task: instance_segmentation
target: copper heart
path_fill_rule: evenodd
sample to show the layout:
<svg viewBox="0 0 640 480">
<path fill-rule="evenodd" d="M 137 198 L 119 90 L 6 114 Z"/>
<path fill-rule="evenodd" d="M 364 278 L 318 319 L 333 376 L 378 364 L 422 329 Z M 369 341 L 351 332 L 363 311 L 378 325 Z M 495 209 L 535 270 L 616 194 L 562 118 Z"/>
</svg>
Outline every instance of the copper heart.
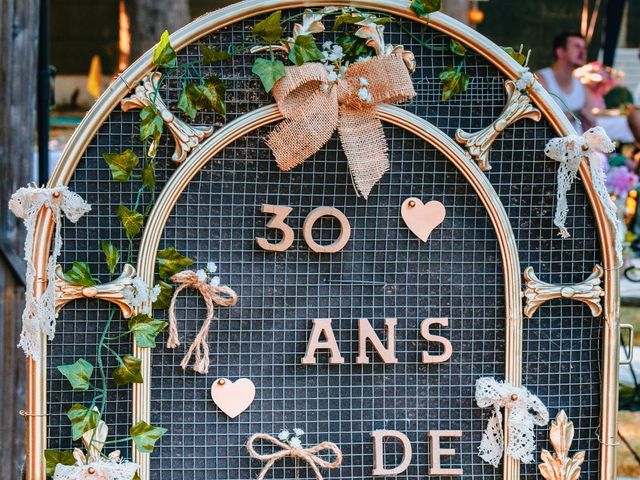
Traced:
<svg viewBox="0 0 640 480">
<path fill-rule="evenodd" d="M 419 199 L 414 197 L 409 197 L 403 203 L 401 209 L 401 215 L 407 226 L 414 234 L 424 242 L 426 242 L 431 232 L 443 222 L 446 215 L 446 211 L 444 205 L 437 201 L 430 201 L 425 204 Z"/>
<path fill-rule="evenodd" d="M 211 388 L 211 395 L 214 402 L 221 410 L 231 418 L 235 418 L 247 409 L 253 401 L 255 396 L 255 385 L 249 378 L 241 378 L 233 382 L 224 378 L 215 380 Z"/>
</svg>

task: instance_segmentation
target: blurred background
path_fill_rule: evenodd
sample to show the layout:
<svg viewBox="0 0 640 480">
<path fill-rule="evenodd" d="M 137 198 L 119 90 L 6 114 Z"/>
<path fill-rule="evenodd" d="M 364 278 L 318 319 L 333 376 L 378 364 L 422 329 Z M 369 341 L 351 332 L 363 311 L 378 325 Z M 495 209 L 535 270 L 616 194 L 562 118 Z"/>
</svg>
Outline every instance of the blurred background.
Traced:
<svg viewBox="0 0 640 480">
<path fill-rule="evenodd" d="M 2 0 L 0 7 L 0 163 L 4 178 L 0 191 L 1 200 L 5 205 L 12 192 L 31 181 L 44 185 L 74 129 L 111 80 L 154 44 L 165 29 L 173 32 L 197 16 L 235 2 L 223 0 Z M 443 0 L 443 11 L 476 29 L 499 45 L 530 52 L 529 68 L 534 71 L 552 64 L 553 59 L 552 38 L 564 31 L 579 33 L 586 41 L 588 54 L 585 66 L 574 71 L 574 75 L 592 92 L 597 101 L 593 113 L 613 125 L 608 133 L 618 144 L 618 150 L 603 162 L 608 174 L 608 186 L 627 228 L 624 273 L 622 280 L 622 323 L 633 323 L 637 332 L 634 339 L 624 338 L 621 357 L 626 357 L 630 349 L 640 349 L 640 225 L 637 209 L 640 149 L 625 120 L 640 103 L 640 27 L 640 0 L 487 0 L 481 1 Z M 16 221 L 5 209 L 0 209 L 0 292 L 0 340 L 2 347 L 0 358 L 0 479 L 19 478 L 23 449 L 23 420 L 16 414 L 24 405 L 24 357 L 16 349 L 23 298 L 24 267 L 22 259 L 23 234 Z M 640 478 L 640 350 L 633 364 L 621 367 L 618 473 L 621 478 Z"/>
</svg>

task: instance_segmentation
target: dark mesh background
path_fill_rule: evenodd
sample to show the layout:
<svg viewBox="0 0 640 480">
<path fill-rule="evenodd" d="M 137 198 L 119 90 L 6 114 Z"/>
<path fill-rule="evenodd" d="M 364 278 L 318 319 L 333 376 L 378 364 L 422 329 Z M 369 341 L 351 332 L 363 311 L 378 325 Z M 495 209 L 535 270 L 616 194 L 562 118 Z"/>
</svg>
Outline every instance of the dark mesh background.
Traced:
<svg viewBox="0 0 640 480">
<path fill-rule="evenodd" d="M 502 472 L 484 464 L 475 454 L 488 414 L 475 407 L 472 390 L 478 376 L 504 376 L 504 326 L 502 265 L 492 225 L 472 189 L 441 154 L 422 141 L 396 127 L 387 126 L 392 168 L 366 202 L 355 196 L 339 144 L 335 139 L 301 167 L 285 174 L 278 171 L 262 138 L 268 129 L 254 132 L 229 146 L 200 172 L 182 195 L 164 231 L 161 247 L 173 245 L 195 259 L 199 268 L 209 259 L 219 263 L 222 281 L 240 294 L 238 307 L 220 310 L 211 331 L 212 366 L 207 376 L 182 371 L 178 363 L 204 317 L 204 305 L 192 291 L 182 295 L 177 307 L 183 344 L 174 352 L 161 345 L 153 352 L 152 422 L 170 429 L 151 458 L 152 479 L 249 478 L 258 474 L 261 464 L 251 460 L 242 445 L 253 432 L 277 433 L 283 427 L 306 429 L 305 445 L 331 439 L 346 455 L 342 468 L 325 472 L 327 478 L 370 477 L 372 462 L 370 432 L 375 429 L 397 429 L 408 435 L 414 448 L 412 466 L 400 477 L 417 478 L 428 474 L 428 430 L 462 429 L 464 436 L 450 443 L 459 453 L 447 466 L 464 466 L 465 477 L 498 478 Z M 591 211 L 580 184 L 569 196 L 571 239 L 560 240 L 552 223 L 556 165 L 542 154 L 545 142 L 554 135 L 547 123 L 524 120 L 507 129 L 492 146 L 490 179 L 508 212 L 518 245 L 522 269 L 531 264 L 543 281 L 572 282 L 583 280 L 600 260 Z M 596 478 L 598 450 L 600 324 L 582 304 L 556 301 L 542 307 L 533 319 L 524 321 L 524 384 L 543 399 L 552 417 L 563 407 L 577 428 L 573 449 L 587 450 L 582 478 Z M 100 240 L 113 241 L 124 253 L 128 245 L 115 214 L 119 204 L 134 205 L 139 182 L 113 182 L 101 154 L 130 148 L 142 155 L 137 129 L 138 111 L 124 113 L 116 109 L 99 131 L 82 158 L 69 186 L 95 206 L 77 225 L 65 224 L 62 264 L 85 259 L 103 282 L 110 279 L 101 257 Z M 448 39 L 426 27 L 403 20 L 387 25 L 387 43 L 403 44 L 415 53 L 419 68 L 413 76 L 418 96 L 403 107 L 435 124 L 451 137 L 458 127 L 473 131 L 490 123 L 504 106 L 503 76 L 483 58 L 468 54 L 465 69 L 471 76 L 469 90 L 446 103 L 440 102 L 440 70 L 459 61 L 447 51 L 432 50 L 419 44 L 447 45 Z M 72 447 L 66 411 L 73 403 L 87 401 L 83 394 L 71 392 L 55 367 L 82 357 L 95 364 L 96 341 L 110 313 L 110 304 L 80 300 L 67 305 L 60 314 L 57 335 L 48 353 L 49 449 Z M 338 207 L 349 219 L 354 232 L 344 251 L 331 255 L 312 254 L 302 240 L 301 225 L 310 210 L 323 205 Z M 250 69 L 255 55 L 236 55 L 233 63 L 201 68 L 221 76 L 227 85 L 227 122 L 270 101 Z M 367 317 L 382 337 L 384 317 L 397 317 L 397 365 L 383 365 L 374 353 L 371 365 L 355 365 L 358 317 Z M 407 196 L 440 200 L 447 208 L 447 219 L 424 245 L 411 235 L 400 219 L 399 207 Z M 251 377 L 258 389 L 250 410 L 230 421 L 210 401 L 209 388 L 216 377 Z M 312 318 L 331 318 L 346 364 L 329 366 L 321 354 L 317 366 L 300 366 Z M 297 234 L 296 242 L 286 254 L 267 253 L 257 247 L 253 238 L 265 235 L 268 216 L 260 213 L 261 202 L 294 207 L 288 222 Z M 454 356 L 442 365 L 421 365 L 420 353 L 427 345 L 418 334 L 421 319 L 448 316 L 449 327 L 439 331 L 453 342 Z M 111 438 L 125 438 L 131 422 L 130 387 L 112 388 L 106 414 Z M 199 43 L 218 48 L 243 42 L 254 20 L 236 24 L 180 51 L 179 64 L 197 60 Z M 174 142 L 166 138 L 156 161 L 158 192 L 176 167 L 170 160 Z M 184 72 L 180 70 L 170 77 L 160 93 L 175 113 Z M 328 241 L 337 235 L 336 224 L 322 220 L 314 231 L 317 239 Z M 293 462 L 283 461 L 272 467 L 271 478 L 293 478 Z M 206 112 L 193 123 L 221 125 L 224 120 Z M 122 354 L 130 353 L 130 340 L 125 337 L 113 347 Z M 549 448 L 546 429 L 540 427 L 538 448 Z M 112 332 L 124 331 L 126 324 L 117 312 Z M 523 466 L 523 474 L 536 475 L 536 465 Z M 299 478 L 312 478 L 312 473 L 303 467 Z M 123 455 L 130 458 L 132 449 L 124 442 Z M 389 463 L 397 460 L 389 443 Z M 332 38 L 329 31 L 317 41 Z"/>
</svg>

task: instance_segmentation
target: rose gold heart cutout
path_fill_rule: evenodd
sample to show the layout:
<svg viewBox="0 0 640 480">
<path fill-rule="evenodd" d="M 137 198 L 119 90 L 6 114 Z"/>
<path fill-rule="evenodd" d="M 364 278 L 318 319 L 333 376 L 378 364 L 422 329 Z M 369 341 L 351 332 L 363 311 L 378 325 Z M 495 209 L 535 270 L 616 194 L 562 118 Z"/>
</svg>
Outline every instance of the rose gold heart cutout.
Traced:
<svg viewBox="0 0 640 480">
<path fill-rule="evenodd" d="M 444 205 L 437 201 L 430 201 L 424 205 L 420 199 L 413 197 L 409 197 L 402 203 L 401 212 L 402 217 L 410 231 L 424 242 L 426 242 L 432 231 L 444 221 L 446 215 L 446 211 Z"/>
<path fill-rule="evenodd" d="M 246 410 L 251 404 L 255 397 L 255 385 L 249 378 L 241 378 L 233 382 L 224 378 L 220 378 L 215 381 L 211 388 L 211 395 L 214 402 L 223 412 L 231 418 L 235 418 Z"/>
</svg>

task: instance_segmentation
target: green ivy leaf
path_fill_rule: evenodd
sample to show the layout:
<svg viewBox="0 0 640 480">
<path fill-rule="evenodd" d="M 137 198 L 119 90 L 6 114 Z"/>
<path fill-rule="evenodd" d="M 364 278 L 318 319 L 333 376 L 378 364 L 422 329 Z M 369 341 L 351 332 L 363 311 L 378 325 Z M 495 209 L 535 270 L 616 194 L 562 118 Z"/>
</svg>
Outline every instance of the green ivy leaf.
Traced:
<svg viewBox="0 0 640 480">
<path fill-rule="evenodd" d="M 224 96 L 226 88 L 224 82 L 214 75 L 205 81 L 203 85 L 191 83 L 186 85 L 179 99 L 178 107 L 190 117 L 194 119 L 198 110 L 205 109 L 214 111 L 222 116 L 226 116 L 226 109 Z"/>
<path fill-rule="evenodd" d="M 169 247 L 162 250 L 158 251 L 157 256 L 159 267 L 159 276 L 163 279 L 168 279 L 173 275 L 183 270 L 194 262 L 193 260 L 181 254 L 173 247 Z"/>
<path fill-rule="evenodd" d="M 278 60 L 269 60 L 262 58 L 257 58 L 253 64 L 252 71 L 254 74 L 258 75 L 267 93 L 270 92 L 275 82 L 286 75 L 285 67 L 282 61 Z"/>
<path fill-rule="evenodd" d="M 167 429 L 160 427 L 155 427 L 148 424 L 144 421 L 139 421 L 130 428 L 129 432 L 135 444 L 138 451 L 146 453 L 150 453 L 155 449 L 155 444 L 163 434 L 167 432 Z"/>
<path fill-rule="evenodd" d="M 79 285 L 87 287 L 94 286 L 97 282 L 91 275 L 89 267 L 86 262 L 76 262 L 78 261 L 72 263 L 72 268 L 64 273 L 64 278 L 70 283 L 75 285 Z"/>
<path fill-rule="evenodd" d="M 459 56 L 463 56 L 467 53 L 467 48 L 460 42 L 454 39 L 450 39 L 450 48 L 451 52 Z"/>
<path fill-rule="evenodd" d="M 147 188 L 151 191 L 153 191 L 155 187 L 155 171 L 153 162 L 149 161 L 143 168 L 141 172 L 142 182 L 143 186 Z"/>
<path fill-rule="evenodd" d="M 110 273 L 113 274 L 118 263 L 120 259 L 120 254 L 116 246 L 111 243 L 107 242 L 103 240 L 101 243 L 102 249 L 104 253 L 107 266 Z"/>
<path fill-rule="evenodd" d="M 502 47 L 505 52 L 510 56 L 519 64 L 524 67 L 526 60 L 526 55 L 518 51 L 511 47 Z"/>
<path fill-rule="evenodd" d="M 343 49 L 344 60 L 351 63 L 362 57 L 370 57 L 374 50 L 367 46 L 365 39 L 359 38 L 347 33 L 336 37 L 336 44 L 340 45 Z"/>
<path fill-rule="evenodd" d="M 86 432 L 95 428 L 96 427 L 100 416 L 98 411 L 93 409 L 89 409 L 80 404 L 75 404 L 67 411 L 67 416 L 71 422 L 72 428 L 72 437 L 74 441 L 79 439 Z"/>
<path fill-rule="evenodd" d="M 291 62 L 297 65 L 301 65 L 306 62 L 313 61 L 323 60 L 322 52 L 317 48 L 313 36 L 309 35 L 298 35 L 295 40 L 295 42 L 292 46 L 288 57 Z"/>
<path fill-rule="evenodd" d="M 73 456 L 73 450 L 51 450 L 47 449 L 44 452 L 46 463 L 46 474 L 48 478 L 54 475 L 56 466 L 59 464 L 72 466 L 76 464 L 76 460 Z"/>
<path fill-rule="evenodd" d="M 442 92 L 441 101 L 447 101 L 457 94 L 465 92 L 467 89 L 469 80 L 469 76 L 463 71 L 456 67 L 450 66 L 440 73 L 439 77 L 442 82 Z"/>
<path fill-rule="evenodd" d="M 111 170 L 112 178 L 116 181 L 123 182 L 128 181 L 133 170 L 139 162 L 139 158 L 131 149 L 127 149 L 120 153 L 107 153 L 103 154 L 103 158 Z"/>
<path fill-rule="evenodd" d="M 62 365 L 58 366 L 57 368 L 60 372 L 70 383 L 74 391 L 85 391 L 91 387 L 90 380 L 93 373 L 93 365 L 81 358 L 72 364 Z"/>
<path fill-rule="evenodd" d="M 441 0 L 411 0 L 410 8 L 419 18 L 423 18 L 427 17 L 431 13 L 441 10 Z"/>
<path fill-rule="evenodd" d="M 176 65 L 176 53 L 172 47 L 170 43 L 169 34 L 166 29 L 162 34 L 160 40 L 156 46 L 153 53 L 153 63 L 158 66 L 173 67 Z"/>
<path fill-rule="evenodd" d="M 131 383 L 143 383 L 143 379 L 141 373 L 141 359 L 130 355 L 125 355 L 121 360 L 120 364 L 113 372 L 112 376 L 117 385 L 123 385 Z"/>
<path fill-rule="evenodd" d="M 160 309 L 165 309 L 169 307 L 173 290 L 173 286 L 163 281 L 159 281 L 156 285 L 160 285 L 160 292 L 156 300 L 153 304 L 152 308 L 157 310 Z"/>
<path fill-rule="evenodd" d="M 139 234 L 142 228 L 144 219 L 142 214 L 128 208 L 123 205 L 120 205 L 117 210 L 117 215 L 120 220 L 123 227 L 127 236 L 130 240 Z"/>
<path fill-rule="evenodd" d="M 159 320 L 155 320 L 146 314 L 138 314 L 131 318 L 128 322 L 129 331 L 133 334 L 138 347 L 145 348 L 155 348 L 156 344 L 155 337 L 167 326 L 167 322 Z"/>
<path fill-rule="evenodd" d="M 343 26 L 343 25 L 354 24 L 363 20 L 364 20 L 364 17 L 354 13 L 346 12 L 337 16 L 334 23 L 333 30 L 337 30 Z"/>
<path fill-rule="evenodd" d="M 164 123 L 162 118 L 156 111 L 153 106 L 149 105 L 140 110 L 140 117 L 141 121 L 140 126 L 140 139 L 143 140 L 151 139 L 158 144 L 164 127 Z"/>
<path fill-rule="evenodd" d="M 252 36 L 259 38 L 268 44 L 271 44 L 275 43 L 281 39 L 283 34 L 283 30 L 280 24 L 281 18 L 281 11 L 276 11 L 271 14 L 265 19 L 259 22 L 252 28 Z"/>
<path fill-rule="evenodd" d="M 210 48 L 205 45 L 200 45 L 200 53 L 202 57 L 201 65 L 208 65 L 219 62 L 231 60 L 232 56 L 226 51 L 220 51 Z"/>
</svg>

